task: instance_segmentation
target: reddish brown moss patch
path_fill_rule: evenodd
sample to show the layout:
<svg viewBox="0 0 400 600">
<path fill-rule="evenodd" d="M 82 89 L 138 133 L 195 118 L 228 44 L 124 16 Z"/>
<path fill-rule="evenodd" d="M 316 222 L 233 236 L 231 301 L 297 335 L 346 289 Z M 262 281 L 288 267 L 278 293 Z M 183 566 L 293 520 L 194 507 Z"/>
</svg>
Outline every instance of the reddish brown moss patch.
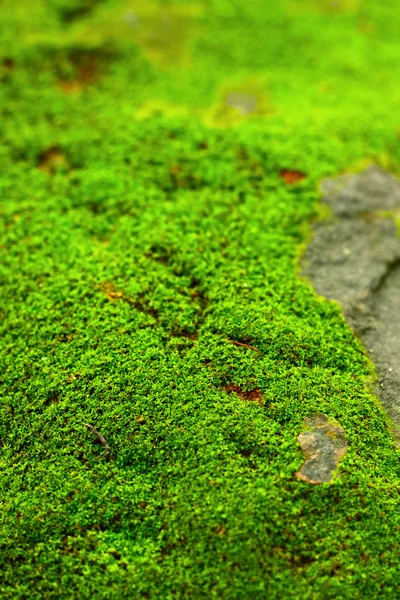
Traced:
<svg viewBox="0 0 400 600">
<path fill-rule="evenodd" d="M 302 172 L 297 170 L 285 169 L 280 170 L 280 175 L 287 185 L 293 185 L 298 183 L 305 179 L 306 175 Z"/>
<path fill-rule="evenodd" d="M 9 71 L 14 69 L 15 65 L 15 63 L 13 59 L 9 57 L 7 57 L 3 59 L 2 64 L 4 68 L 4 69 L 9 70 Z"/>
<path fill-rule="evenodd" d="M 59 80 L 58 84 L 61 90 L 66 93 L 79 93 L 89 86 L 96 84 L 101 77 L 107 70 L 108 67 L 115 57 L 114 53 L 107 49 L 99 49 L 93 50 L 81 49 L 77 49 L 69 52 L 67 59 L 72 72 L 67 72 L 63 69 L 58 70 Z"/>
<path fill-rule="evenodd" d="M 244 390 L 239 386 L 233 383 L 230 383 L 224 387 L 226 392 L 231 393 L 235 393 L 243 400 L 247 401 L 252 402 L 256 401 L 261 407 L 262 404 L 263 396 L 259 388 L 255 388 L 251 390 Z"/>
<path fill-rule="evenodd" d="M 42 171 L 51 174 L 58 170 L 67 168 L 68 164 L 67 160 L 65 156 L 59 149 L 55 147 L 51 147 L 40 156 L 39 161 L 38 168 Z"/>
</svg>

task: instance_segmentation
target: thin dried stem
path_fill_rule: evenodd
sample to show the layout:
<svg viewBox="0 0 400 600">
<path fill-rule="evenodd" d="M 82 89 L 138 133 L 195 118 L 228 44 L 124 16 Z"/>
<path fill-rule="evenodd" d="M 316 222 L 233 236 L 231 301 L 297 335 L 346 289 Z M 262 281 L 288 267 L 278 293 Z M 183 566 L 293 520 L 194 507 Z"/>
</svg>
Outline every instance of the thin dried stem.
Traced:
<svg viewBox="0 0 400 600">
<path fill-rule="evenodd" d="M 99 433 L 91 424 L 87 424 L 85 423 L 82 425 L 85 425 L 91 432 L 95 434 L 99 441 L 103 446 L 106 450 L 106 455 L 108 455 L 110 451 L 110 449 L 104 436 Z"/>
<path fill-rule="evenodd" d="M 232 340 L 228 339 L 226 341 L 235 345 L 247 348 L 248 349 L 250 349 L 256 352 L 261 355 L 263 354 L 256 348 L 250 345 Z"/>
</svg>

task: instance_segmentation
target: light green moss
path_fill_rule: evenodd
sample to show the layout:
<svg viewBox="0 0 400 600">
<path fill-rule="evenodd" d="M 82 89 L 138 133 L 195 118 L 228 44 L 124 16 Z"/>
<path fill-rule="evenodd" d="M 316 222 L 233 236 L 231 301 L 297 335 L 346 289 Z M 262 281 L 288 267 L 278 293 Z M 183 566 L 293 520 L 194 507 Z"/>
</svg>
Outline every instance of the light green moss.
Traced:
<svg viewBox="0 0 400 600">
<path fill-rule="evenodd" d="M 0 14 L 0 86 L 1 300 L 1 466 L 0 587 L 3 598 L 280 598 L 399 598 L 399 453 L 389 420 L 371 391 L 371 365 L 334 304 L 317 297 L 299 277 L 297 263 L 312 220 L 317 217 L 320 179 L 384 155 L 395 173 L 399 164 L 398 8 L 394 2 L 338 2 L 334 10 L 325 2 L 194 2 L 126 3 L 118 0 L 80 3 L 65 0 L 16 3 L 4 0 Z M 341 422 L 350 445 L 332 485 L 310 486 L 293 478 L 304 460 L 297 439 L 306 416 L 320 411 Z M 216 110 L 235 86 L 249 86 L 272 110 L 221 123 Z M 150 22 L 164 23 L 161 10 L 173 21 L 173 47 L 153 45 L 146 32 Z M 108 458 L 83 423 L 91 423 L 106 437 L 112 456 Z M 282 179 L 282 169 L 302 171 L 307 177 L 292 187 Z M 120 19 L 129 10 L 137 12 L 141 34 Z M 263 396 L 259 403 L 249 401 L 244 392 L 254 390 Z"/>
</svg>

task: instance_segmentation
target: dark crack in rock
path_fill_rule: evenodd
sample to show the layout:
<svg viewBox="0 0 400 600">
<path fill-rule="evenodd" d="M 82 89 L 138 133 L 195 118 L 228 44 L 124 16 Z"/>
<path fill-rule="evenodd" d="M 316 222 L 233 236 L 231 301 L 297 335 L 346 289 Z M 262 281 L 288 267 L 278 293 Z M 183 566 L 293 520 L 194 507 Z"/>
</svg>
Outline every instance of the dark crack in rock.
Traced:
<svg viewBox="0 0 400 600">
<path fill-rule="evenodd" d="M 299 435 L 298 440 L 306 456 L 306 461 L 299 471 L 295 473 L 296 477 L 308 483 L 317 484 L 325 483 L 331 481 L 333 472 L 337 467 L 340 460 L 347 450 L 347 442 L 344 431 L 340 425 L 332 421 L 325 415 L 321 413 L 307 418 L 304 421 L 306 426 L 311 429 Z"/>
<path fill-rule="evenodd" d="M 333 218 L 317 223 L 313 238 L 304 257 L 303 272 L 312 282 L 317 293 L 327 298 L 338 301 L 342 307 L 344 316 L 356 335 L 360 337 L 376 368 L 379 378 L 376 388 L 377 394 L 393 419 L 400 425 L 400 240 L 394 219 L 388 213 L 396 214 L 400 207 L 400 181 L 382 169 L 373 166 L 359 174 L 340 177 L 324 181 L 322 185 L 323 201 L 331 207 Z"/>
</svg>

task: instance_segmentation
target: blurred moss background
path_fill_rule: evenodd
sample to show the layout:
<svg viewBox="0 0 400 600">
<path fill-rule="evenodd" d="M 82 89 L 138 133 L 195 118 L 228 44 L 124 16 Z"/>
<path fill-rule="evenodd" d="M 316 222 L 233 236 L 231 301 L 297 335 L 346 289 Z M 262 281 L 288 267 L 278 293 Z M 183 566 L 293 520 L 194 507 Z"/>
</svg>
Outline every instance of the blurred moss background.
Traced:
<svg viewBox="0 0 400 600">
<path fill-rule="evenodd" d="M 246 120 L 256 122 L 258 126 L 277 124 L 289 136 L 298 126 L 306 133 L 322 132 L 340 140 L 350 137 L 369 135 L 369 141 L 390 131 L 396 139 L 396 118 L 399 96 L 396 74 L 398 18 L 396 3 L 354 0 L 281 0 L 275 3 L 252 0 L 242 3 L 230 0 L 142 2 L 63 0 L 12 3 L 6 0 L 2 4 L 2 33 L 3 79 L 9 77 L 13 62 L 24 68 L 13 73 L 14 87 L 24 82 L 32 94 L 36 84 L 47 90 L 41 99 L 49 117 L 59 115 L 67 108 L 95 103 L 97 116 L 105 117 L 112 109 L 122 119 L 142 118 L 159 113 L 174 116 L 188 114 L 212 125 L 224 127 Z M 226 102 L 232 92 L 253 97 L 248 114 Z M 94 86 L 99 93 L 93 99 Z"/>
</svg>

